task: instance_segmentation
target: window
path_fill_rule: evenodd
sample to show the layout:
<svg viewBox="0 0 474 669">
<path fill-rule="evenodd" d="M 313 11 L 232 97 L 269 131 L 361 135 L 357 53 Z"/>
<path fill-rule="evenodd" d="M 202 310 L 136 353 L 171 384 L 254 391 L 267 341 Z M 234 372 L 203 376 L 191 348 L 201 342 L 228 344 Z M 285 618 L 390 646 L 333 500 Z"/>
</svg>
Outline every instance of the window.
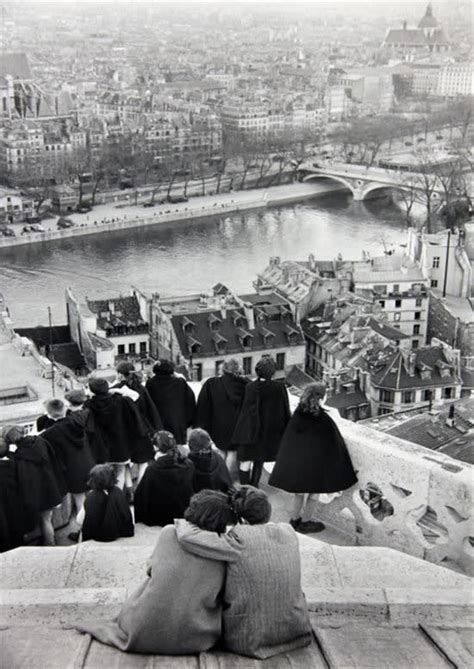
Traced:
<svg viewBox="0 0 474 669">
<path fill-rule="evenodd" d="M 243 371 L 245 375 L 250 375 L 252 372 L 252 357 L 250 356 L 248 357 L 244 357 L 243 360 Z"/>
<path fill-rule="evenodd" d="M 400 321 L 401 315 L 399 312 L 395 312 L 394 315 L 394 321 Z"/>
<path fill-rule="evenodd" d="M 415 303 L 416 307 L 421 307 L 423 302 L 422 298 L 416 298 L 416 302 Z"/>
<path fill-rule="evenodd" d="M 414 319 L 417 320 L 421 320 L 421 312 L 415 312 L 414 315 Z"/>
<path fill-rule="evenodd" d="M 381 407 L 378 410 L 378 414 L 379 416 L 384 415 L 391 413 L 391 410 L 387 408 Z"/>
<path fill-rule="evenodd" d="M 125 354 L 125 346 L 123 344 L 119 344 L 117 348 L 118 354 L 121 355 Z"/>
<path fill-rule="evenodd" d="M 415 324 L 413 327 L 413 335 L 419 335 L 420 333 L 420 326 L 419 324 Z"/>
<path fill-rule="evenodd" d="M 219 376 L 220 366 L 223 364 L 224 360 L 217 360 L 215 363 L 215 376 Z"/>
<path fill-rule="evenodd" d="M 445 399 L 450 399 L 454 397 L 454 389 L 451 387 L 447 387 L 443 389 L 442 394 L 442 398 Z"/>
<path fill-rule="evenodd" d="M 413 403 L 414 399 L 414 392 L 412 391 L 405 391 L 403 392 L 402 393 L 402 403 L 404 404 L 408 404 Z"/>
<path fill-rule="evenodd" d="M 386 307 L 385 306 L 385 300 L 379 300 L 379 303 L 382 308 Z"/>
<path fill-rule="evenodd" d="M 393 403 L 394 399 L 394 392 L 389 390 L 382 390 L 384 389 L 380 390 L 380 401 L 389 403 Z"/>
<path fill-rule="evenodd" d="M 284 370 L 285 368 L 285 353 L 277 353 L 276 358 L 276 369 L 279 370 Z"/>
<path fill-rule="evenodd" d="M 203 367 L 202 363 L 198 363 L 193 365 L 193 380 L 197 381 L 201 381 L 202 379 L 202 367 Z"/>
<path fill-rule="evenodd" d="M 400 291 L 400 285 L 398 284 L 394 284 L 393 287 L 393 292 L 395 293 L 399 293 Z"/>
<path fill-rule="evenodd" d="M 387 293 L 387 285 L 375 285 L 374 288 L 374 290 L 377 294 L 382 295 L 386 295 Z"/>
<path fill-rule="evenodd" d="M 431 287 L 433 288 L 437 288 L 438 286 L 438 281 L 436 280 L 431 280 Z"/>
<path fill-rule="evenodd" d="M 401 308 L 402 304 L 402 300 L 400 299 L 396 299 L 395 302 L 395 308 Z"/>
<path fill-rule="evenodd" d="M 432 391 L 429 389 L 427 389 L 422 392 L 422 400 L 425 401 L 430 401 L 432 398 Z"/>
<path fill-rule="evenodd" d="M 144 342 L 140 342 L 139 347 L 140 353 L 145 353 L 146 355 L 147 349 L 147 343 L 146 341 Z"/>
<path fill-rule="evenodd" d="M 131 354 L 135 354 L 136 352 L 136 344 L 134 343 L 130 343 L 129 346 L 129 353 Z"/>
<path fill-rule="evenodd" d="M 433 259 L 432 264 L 432 268 L 439 268 L 440 264 L 440 257 L 438 256 L 434 256 Z"/>
</svg>

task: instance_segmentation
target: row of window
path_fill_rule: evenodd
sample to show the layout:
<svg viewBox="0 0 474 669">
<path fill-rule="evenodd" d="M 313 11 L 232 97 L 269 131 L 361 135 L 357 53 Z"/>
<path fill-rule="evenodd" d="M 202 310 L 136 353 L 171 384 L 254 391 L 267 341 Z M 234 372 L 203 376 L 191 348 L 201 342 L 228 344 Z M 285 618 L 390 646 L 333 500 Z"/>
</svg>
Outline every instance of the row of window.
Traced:
<svg viewBox="0 0 474 669">
<path fill-rule="evenodd" d="M 117 351 L 118 355 L 123 355 L 127 353 L 130 354 L 137 354 L 136 343 L 130 343 L 128 346 L 128 353 L 126 350 L 126 344 L 119 344 L 117 347 Z M 147 354 L 147 342 L 145 341 L 139 343 L 139 354 Z"/>
<path fill-rule="evenodd" d="M 379 392 L 379 401 L 393 404 L 395 401 L 395 391 L 381 389 Z M 416 400 L 415 390 L 410 390 L 401 392 L 401 400 L 402 404 L 413 404 Z M 452 399 L 455 395 L 455 389 L 452 387 L 446 387 L 442 389 L 442 399 Z M 430 389 L 424 389 L 421 394 L 421 401 L 428 401 L 433 398 L 433 391 Z"/>
<path fill-rule="evenodd" d="M 395 300 L 394 307 L 389 306 L 392 308 L 401 308 L 402 306 L 403 300 L 398 298 L 396 299 Z M 416 298 L 415 302 L 415 306 L 420 308 L 423 304 L 423 298 Z M 385 308 L 386 304 L 386 300 L 378 300 L 378 301 L 382 308 Z"/>
</svg>

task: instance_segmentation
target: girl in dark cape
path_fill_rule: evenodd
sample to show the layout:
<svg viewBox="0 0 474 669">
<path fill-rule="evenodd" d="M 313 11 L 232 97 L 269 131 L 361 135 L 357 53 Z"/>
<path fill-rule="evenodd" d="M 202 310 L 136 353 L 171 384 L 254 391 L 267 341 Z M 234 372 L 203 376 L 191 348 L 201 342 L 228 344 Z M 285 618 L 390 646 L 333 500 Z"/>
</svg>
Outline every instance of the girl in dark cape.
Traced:
<svg viewBox="0 0 474 669">
<path fill-rule="evenodd" d="M 23 500 L 26 516 L 26 531 L 30 531 L 39 523 L 45 545 L 55 545 L 54 531 L 52 523 L 52 511 L 54 507 L 60 504 L 66 492 L 64 480 L 61 476 L 60 466 L 53 450 L 46 440 L 39 436 L 27 435 L 23 427 L 11 427 L 4 432 L 5 441 L 10 447 L 11 456 L 15 463 L 21 495 Z M 13 449 L 12 444 L 17 449 Z"/>
<path fill-rule="evenodd" d="M 275 362 L 270 357 L 265 357 L 258 362 L 255 369 L 258 378 L 247 385 L 243 405 L 232 438 L 233 443 L 238 445 L 238 455 L 240 462 L 239 478 L 242 485 L 250 482 L 253 486 L 258 487 L 264 462 L 272 462 L 276 460 L 281 438 L 290 417 L 290 411 L 287 391 L 283 382 L 271 380 L 276 370 Z M 253 471 L 250 476 L 250 467 Z"/>
<path fill-rule="evenodd" d="M 64 418 L 65 414 L 65 406 L 63 401 L 58 398 L 53 398 L 48 400 L 44 403 L 45 407 L 46 413 L 38 417 L 36 421 L 36 427 L 38 432 L 41 432 L 49 427 L 50 427 L 60 420 Z"/>
<path fill-rule="evenodd" d="M 232 485 L 232 481 L 229 471 L 223 458 L 216 450 L 212 448 L 212 443 L 209 434 L 200 428 L 196 428 L 191 431 L 188 439 L 189 453 L 189 459 L 193 464 L 195 469 L 194 480 L 194 491 L 197 492 L 204 489 L 219 490 L 226 493 Z"/>
<path fill-rule="evenodd" d="M 121 537 L 130 537 L 134 535 L 134 525 L 132 515 L 124 494 L 116 485 L 116 474 L 112 465 L 97 465 L 91 470 L 88 485 L 91 489 L 86 498 L 84 506 L 84 516 L 82 528 L 82 541 L 91 540 L 106 542 L 113 541 Z M 77 521 L 82 521 L 81 515 Z"/>
<path fill-rule="evenodd" d="M 185 379 L 174 375 L 174 364 L 168 360 L 160 360 L 153 367 L 154 376 L 146 382 L 146 387 L 160 415 L 163 425 L 163 429 L 173 434 L 178 444 L 186 444 L 186 429 L 194 424 L 196 403 L 194 394 Z"/>
<path fill-rule="evenodd" d="M 146 434 L 142 437 L 135 440 L 130 446 L 131 462 L 137 465 L 137 481 L 140 481 L 146 469 L 146 464 L 154 458 L 154 450 L 152 442 L 152 435 L 163 427 L 159 412 L 151 398 L 147 389 L 142 385 L 140 375 L 135 371 L 134 364 L 124 361 L 117 366 L 118 380 L 111 389 L 120 388 L 125 385 L 132 390 L 139 394 L 136 403 L 146 430 Z M 126 480 L 126 487 L 131 488 L 132 484 L 130 473 L 128 469 Z"/>
<path fill-rule="evenodd" d="M 89 412 L 72 404 L 65 418 L 57 422 L 43 432 L 41 436 L 47 441 L 54 450 L 62 463 L 67 490 L 73 497 L 77 514 L 83 507 L 89 474 L 91 469 L 96 463 L 89 444 L 86 432 L 86 428 Z"/>
<path fill-rule="evenodd" d="M 314 383 L 305 388 L 299 404 L 285 430 L 275 466 L 269 480 L 269 484 L 286 491 L 295 493 L 295 502 L 293 516 L 290 522 L 299 532 L 316 532 L 324 529 L 323 523 L 310 521 L 318 498 L 317 493 L 333 493 L 348 489 L 358 481 L 344 440 L 336 424 L 320 404 L 326 393 L 326 386 L 321 383 Z M 306 520 L 302 519 L 305 495 L 309 495 L 304 512 Z"/>
<path fill-rule="evenodd" d="M 17 547 L 22 545 L 27 523 L 23 500 L 18 480 L 15 461 L 8 456 L 8 446 L 2 432 L 0 439 L 0 553 Z"/>
<path fill-rule="evenodd" d="M 146 427 L 134 402 L 129 398 L 117 393 L 110 393 L 107 381 L 101 378 L 92 378 L 89 382 L 89 387 L 94 396 L 83 405 L 89 410 L 86 430 L 95 460 L 99 463 L 112 463 L 116 465 L 116 469 L 119 487 L 123 488 L 125 481 L 125 468 L 130 459 L 130 453 L 133 442 L 147 435 Z"/>
<path fill-rule="evenodd" d="M 148 576 L 136 591 L 125 601 L 117 618 L 112 621 L 96 620 L 75 625 L 77 629 L 90 635 L 101 642 L 131 653 L 172 655 L 197 654 L 210 650 L 220 639 L 222 632 L 222 591 L 224 586 L 226 566 L 223 560 L 207 559 L 196 556 L 184 550 L 178 543 L 174 525 L 167 525 L 160 533 L 149 564 Z M 203 490 L 192 498 L 186 516 L 192 526 L 206 530 L 218 540 L 233 518 L 226 495 L 216 491 Z M 227 548 L 227 555 L 230 559 L 239 555 L 241 547 L 237 544 Z M 128 666 L 127 660 L 122 666 Z M 170 665 L 164 660 L 163 665 Z"/>
<path fill-rule="evenodd" d="M 242 407 L 246 387 L 250 381 L 243 375 L 236 359 L 228 359 L 222 365 L 222 376 L 209 378 L 205 381 L 200 391 L 197 402 L 196 425 L 208 432 L 217 448 L 223 452 L 224 458 L 230 471 L 236 464 L 236 445 L 232 443 L 232 435 Z"/>
<path fill-rule="evenodd" d="M 136 522 L 142 522 L 150 526 L 163 526 L 173 522 L 174 518 L 182 518 L 192 496 L 194 492 L 194 465 L 177 449 L 175 437 L 170 433 L 165 431 L 159 431 L 155 437 L 155 445 L 157 449 L 156 460 L 148 466 L 144 475 L 136 490 L 135 497 L 135 516 Z"/>
</svg>

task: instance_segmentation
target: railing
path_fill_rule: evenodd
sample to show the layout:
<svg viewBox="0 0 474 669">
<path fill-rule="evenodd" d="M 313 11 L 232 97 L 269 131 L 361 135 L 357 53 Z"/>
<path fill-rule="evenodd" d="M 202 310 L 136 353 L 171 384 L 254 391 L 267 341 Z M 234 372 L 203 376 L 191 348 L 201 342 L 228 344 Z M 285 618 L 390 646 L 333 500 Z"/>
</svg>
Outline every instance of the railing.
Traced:
<svg viewBox="0 0 474 669">
<path fill-rule="evenodd" d="M 358 473 L 358 484 L 338 495 L 322 496 L 315 517 L 352 536 L 355 544 L 369 546 L 384 546 L 399 550 L 435 563 L 440 563 L 460 569 L 469 574 L 474 574 L 474 526 L 473 522 L 474 466 L 386 434 L 338 418 L 339 426 L 348 446 L 354 466 Z"/>
</svg>

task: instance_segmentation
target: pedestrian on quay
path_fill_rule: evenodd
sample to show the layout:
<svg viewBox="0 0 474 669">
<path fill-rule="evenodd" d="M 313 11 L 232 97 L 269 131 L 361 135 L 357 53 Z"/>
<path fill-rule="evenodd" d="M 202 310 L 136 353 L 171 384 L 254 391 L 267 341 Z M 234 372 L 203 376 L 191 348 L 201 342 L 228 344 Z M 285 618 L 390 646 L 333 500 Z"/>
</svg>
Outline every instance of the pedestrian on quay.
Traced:
<svg viewBox="0 0 474 669">
<path fill-rule="evenodd" d="M 86 426 L 90 410 L 82 408 L 87 399 L 87 397 L 82 389 L 69 391 L 64 398 L 68 401 L 69 407 L 67 413 L 63 419 L 56 422 L 45 430 L 41 435 L 54 450 L 58 459 L 61 464 L 67 492 L 71 493 L 77 515 L 81 512 L 84 504 L 87 483 L 90 471 L 96 463 L 90 446 L 86 431 Z"/>
<path fill-rule="evenodd" d="M 128 361 L 122 361 L 117 366 L 117 380 L 111 389 L 122 388 L 125 386 L 137 393 L 136 405 L 139 411 L 147 433 L 141 438 L 135 439 L 131 444 L 131 462 L 136 465 L 137 475 L 137 483 L 139 483 L 146 469 L 147 465 L 154 457 L 154 450 L 152 440 L 153 435 L 163 427 L 159 412 L 148 391 L 144 386 L 140 375 L 135 369 L 134 365 Z M 131 491 L 132 487 L 131 471 L 127 467 L 125 487 Z"/>
<path fill-rule="evenodd" d="M 186 444 L 187 427 L 194 425 L 196 401 L 192 390 L 184 378 L 174 373 L 175 367 L 173 361 L 162 359 L 153 366 L 153 377 L 147 380 L 146 387 L 160 415 L 164 430 L 171 432 L 174 436 L 178 444 Z"/>
<path fill-rule="evenodd" d="M 214 443 L 221 452 L 230 471 L 237 469 L 237 462 L 236 445 L 232 443 L 232 436 L 243 404 L 246 386 L 251 381 L 243 375 L 241 367 L 236 359 L 231 358 L 223 362 L 220 376 L 207 379 L 202 386 L 197 400 L 196 425 L 207 431 Z"/>
<path fill-rule="evenodd" d="M 117 476 L 113 465 L 109 464 L 95 465 L 91 470 L 87 484 L 90 491 L 87 495 L 82 513 L 78 517 L 78 521 L 82 526 L 82 541 L 91 540 L 105 542 L 110 542 L 122 537 L 130 537 L 134 535 L 134 526 L 132 514 L 124 493 L 117 485 Z"/>
<path fill-rule="evenodd" d="M 293 511 L 290 523 L 296 530 L 304 533 L 324 531 L 324 524 L 313 520 L 319 493 L 334 493 L 348 489 L 358 481 L 344 440 L 336 424 L 321 405 L 326 393 L 326 385 L 322 383 L 312 383 L 304 389 L 299 404 L 290 420 L 283 436 L 275 466 L 269 480 L 270 485 L 295 494 Z"/>
<path fill-rule="evenodd" d="M 120 392 L 110 392 L 107 380 L 102 378 L 91 378 L 88 383 L 92 396 L 84 405 L 89 411 L 86 428 L 93 455 L 97 463 L 111 463 L 115 465 L 117 476 L 118 486 L 123 489 L 125 482 L 125 473 L 126 467 L 130 462 L 130 457 L 134 442 L 143 438 L 148 432 L 134 401 Z"/>
<path fill-rule="evenodd" d="M 177 541 L 175 525 L 168 524 L 160 533 L 147 570 L 148 577 L 132 595 L 125 601 L 117 618 L 111 621 L 98 620 L 77 624 L 75 628 L 104 643 L 130 653 L 173 655 L 196 654 L 212 649 L 220 639 L 222 631 L 222 593 L 224 585 L 226 566 L 223 560 L 205 559 L 183 549 Z M 204 490 L 192 497 L 185 515 L 192 526 L 206 531 L 217 539 L 234 519 L 225 494 L 217 491 Z M 240 554 L 241 547 L 236 541 L 234 546 L 228 544 L 227 557 L 232 558 Z"/>
<path fill-rule="evenodd" d="M 156 453 L 154 462 L 148 465 L 144 475 L 135 492 L 135 520 L 150 526 L 164 526 L 172 522 L 176 518 L 182 518 L 192 496 L 194 492 L 194 481 L 195 469 L 193 464 L 178 448 L 174 436 L 166 431 L 159 431 L 154 438 L 154 442 Z"/>
<path fill-rule="evenodd" d="M 231 495 L 230 504 L 237 524 L 226 534 L 216 535 L 193 525 L 190 517 L 175 522 L 177 538 L 181 547 L 193 555 L 227 563 L 224 591 L 225 607 L 223 611 L 223 644 L 225 649 L 238 654 L 261 659 L 265 659 L 309 645 L 313 638 L 305 599 L 301 586 L 301 570 L 298 538 L 294 530 L 288 523 L 271 523 L 271 505 L 265 493 L 250 486 L 243 486 Z M 236 546 L 241 546 L 241 552 L 228 552 Z"/>
<path fill-rule="evenodd" d="M 195 492 L 205 489 L 219 490 L 226 493 L 232 486 L 232 480 L 229 471 L 223 458 L 213 446 L 210 436 L 206 431 L 200 428 L 191 430 L 188 440 L 189 453 L 188 458 L 193 464 L 195 469 L 193 486 Z"/>
<path fill-rule="evenodd" d="M 38 432 L 41 432 L 64 418 L 66 414 L 66 407 L 64 401 L 58 398 L 52 398 L 44 401 L 45 413 L 39 416 L 36 420 L 36 427 Z"/>
<path fill-rule="evenodd" d="M 44 545 L 55 545 L 55 535 L 52 520 L 53 508 L 60 505 L 66 493 L 64 481 L 60 476 L 60 470 L 55 459 L 55 455 L 47 441 L 40 435 L 28 435 L 24 426 L 11 426 L 4 429 L 3 437 L 16 466 L 16 473 L 25 512 L 25 532 L 30 532 L 39 524 Z"/>
<path fill-rule="evenodd" d="M 258 378 L 246 386 L 243 404 L 231 441 L 238 447 L 239 469 L 239 476 L 241 484 L 249 484 L 258 487 L 262 472 L 264 463 L 276 461 L 280 442 L 290 417 L 288 395 L 284 382 L 272 379 L 276 371 L 275 361 L 269 357 L 264 357 L 256 364 L 255 371 Z"/>
</svg>

